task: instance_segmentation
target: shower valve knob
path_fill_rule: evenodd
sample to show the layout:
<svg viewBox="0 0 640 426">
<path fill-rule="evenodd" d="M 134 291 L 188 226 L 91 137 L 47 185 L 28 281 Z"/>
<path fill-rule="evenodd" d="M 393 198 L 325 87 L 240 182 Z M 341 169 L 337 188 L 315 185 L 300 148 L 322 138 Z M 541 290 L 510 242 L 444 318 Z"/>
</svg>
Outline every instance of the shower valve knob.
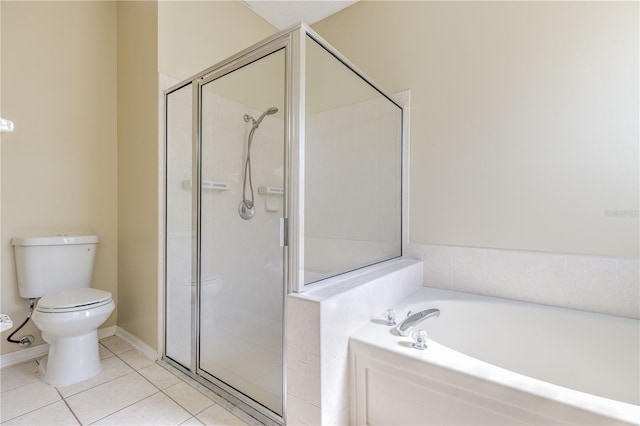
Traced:
<svg viewBox="0 0 640 426">
<path fill-rule="evenodd" d="M 416 349 L 420 350 L 424 350 L 427 349 L 427 334 L 425 330 L 420 328 L 420 329 L 415 330 L 411 335 L 413 340 L 412 346 Z"/>
<path fill-rule="evenodd" d="M 394 310 L 390 309 L 389 309 L 385 311 L 384 316 L 384 324 L 388 326 L 392 326 L 396 325 L 396 314 Z"/>
</svg>

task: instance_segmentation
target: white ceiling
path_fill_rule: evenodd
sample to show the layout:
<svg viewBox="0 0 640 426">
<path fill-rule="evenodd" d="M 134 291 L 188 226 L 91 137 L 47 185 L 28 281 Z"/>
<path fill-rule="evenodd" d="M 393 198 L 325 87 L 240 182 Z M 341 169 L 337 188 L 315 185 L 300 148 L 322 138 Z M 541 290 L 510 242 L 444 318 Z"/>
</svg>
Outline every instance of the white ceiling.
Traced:
<svg viewBox="0 0 640 426">
<path fill-rule="evenodd" d="M 243 0 L 245 4 L 257 14 L 280 30 L 287 28 L 302 21 L 310 25 L 323 19 L 353 4 L 359 0 L 297 0 L 293 1 L 261 0 Z"/>
</svg>

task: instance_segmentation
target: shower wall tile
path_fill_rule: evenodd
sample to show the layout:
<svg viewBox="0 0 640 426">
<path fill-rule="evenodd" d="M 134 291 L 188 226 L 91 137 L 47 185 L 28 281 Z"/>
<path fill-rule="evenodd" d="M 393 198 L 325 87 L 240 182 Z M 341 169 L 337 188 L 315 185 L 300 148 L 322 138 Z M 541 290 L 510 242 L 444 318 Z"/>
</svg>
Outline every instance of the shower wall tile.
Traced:
<svg viewBox="0 0 640 426">
<path fill-rule="evenodd" d="M 287 382 L 287 408 L 288 424 L 319 424 L 320 390 L 321 385 L 320 368 L 320 331 L 318 325 L 320 321 L 320 307 L 317 303 L 299 298 L 289 297 L 287 301 L 287 355 L 286 360 Z"/>
<path fill-rule="evenodd" d="M 452 284 L 451 289 L 460 291 L 464 291 L 485 293 L 485 282 L 484 278 L 485 266 L 485 249 L 470 248 L 464 247 L 451 247 L 452 257 Z"/>
<path fill-rule="evenodd" d="M 349 377 L 348 373 L 349 361 L 348 353 L 344 352 L 335 359 L 330 361 L 323 366 L 322 385 L 321 384 L 324 417 L 323 424 L 335 424 L 339 423 L 340 415 L 349 405 Z"/>
<path fill-rule="evenodd" d="M 318 304 L 307 300 L 291 297 L 288 302 L 287 329 L 288 346 L 293 346 L 302 352 L 311 354 L 320 355 L 320 335 L 317 325 L 320 320 L 320 310 Z"/>
<path fill-rule="evenodd" d="M 424 269 L 425 284 L 429 286 L 450 289 L 453 281 L 453 252 L 451 248 L 446 246 L 424 246 L 422 257 Z"/>
<path fill-rule="evenodd" d="M 572 297 L 567 307 L 610 314 L 615 314 L 617 310 L 615 306 L 616 302 L 616 259 L 612 258 L 580 256 L 572 256 L 567 256 L 567 284 Z"/>
<path fill-rule="evenodd" d="M 617 305 L 619 309 L 619 315 L 629 317 L 640 318 L 640 261 L 633 259 L 617 259 Z"/>
<path fill-rule="evenodd" d="M 557 304 L 563 306 L 567 306 L 570 302 L 571 295 L 567 285 L 567 256 L 562 254 L 541 253 L 529 252 L 522 252 L 524 257 L 525 278 L 523 292 L 521 296 L 522 300 L 549 305 Z"/>
<path fill-rule="evenodd" d="M 424 265 L 424 278 L 422 283 L 426 286 L 454 290 L 581 310 L 640 319 L 640 268 L 638 259 L 620 258 L 525 251 L 434 245 L 411 244 L 411 253 L 418 259 L 421 255 Z"/>
<path fill-rule="evenodd" d="M 524 257 L 523 253 L 518 251 L 492 250 L 485 250 L 484 273 L 484 282 L 486 295 L 511 298 L 519 298 L 523 291 L 523 284 L 525 280 Z"/>
<path fill-rule="evenodd" d="M 423 260 L 423 246 L 419 244 L 411 243 L 411 242 L 406 245 L 405 252 L 403 253 L 405 257 L 413 259 L 422 260 Z"/>
<path fill-rule="evenodd" d="M 381 316 L 384 311 L 417 290 L 422 286 L 422 263 L 411 259 L 397 259 L 341 278 L 337 277 L 331 279 L 331 283 L 304 293 L 288 295 L 287 304 L 287 369 L 288 379 L 287 394 L 288 414 L 287 423 L 292 424 L 348 424 L 349 402 L 348 373 L 348 344 L 350 335 L 373 319 Z"/>
<path fill-rule="evenodd" d="M 399 138 L 397 126 L 392 125 L 394 116 L 383 106 L 388 103 L 382 97 L 329 110 L 314 113 L 306 118 L 305 156 L 313 160 L 305 163 L 306 188 L 305 210 L 312 213 L 305 216 L 305 267 L 319 271 L 333 268 L 349 270 L 351 265 L 369 264 L 374 259 L 397 256 L 397 242 L 400 237 L 398 228 L 389 224 L 397 223 L 399 203 L 384 202 L 381 198 L 398 192 L 397 180 L 387 178 L 392 172 L 384 161 L 398 155 L 397 147 L 386 142 Z"/>
</svg>

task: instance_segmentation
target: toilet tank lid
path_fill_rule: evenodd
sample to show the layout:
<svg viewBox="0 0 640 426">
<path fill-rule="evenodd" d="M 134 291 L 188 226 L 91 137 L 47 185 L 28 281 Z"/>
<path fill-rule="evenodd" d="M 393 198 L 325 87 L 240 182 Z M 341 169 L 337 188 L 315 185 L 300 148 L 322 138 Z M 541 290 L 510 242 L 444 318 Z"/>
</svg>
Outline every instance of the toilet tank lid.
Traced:
<svg viewBox="0 0 640 426">
<path fill-rule="evenodd" d="M 81 244 L 92 244 L 100 242 L 98 236 L 94 235 L 74 236 L 63 235 L 61 236 L 37 237 L 16 237 L 12 238 L 12 245 L 17 246 L 45 246 L 58 245 Z"/>
</svg>

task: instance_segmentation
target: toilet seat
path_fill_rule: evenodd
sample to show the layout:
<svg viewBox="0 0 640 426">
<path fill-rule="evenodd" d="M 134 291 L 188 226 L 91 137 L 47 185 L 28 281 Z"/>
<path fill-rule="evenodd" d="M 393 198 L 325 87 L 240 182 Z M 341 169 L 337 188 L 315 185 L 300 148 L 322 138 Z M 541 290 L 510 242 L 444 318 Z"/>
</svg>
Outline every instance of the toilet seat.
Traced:
<svg viewBox="0 0 640 426">
<path fill-rule="evenodd" d="M 64 313 L 82 311 L 93 309 L 106 305 L 112 302 L 112 296 L 110 292 L 92 288 L 77 288 L 56 293 L 48 294 L 42 297 L 39 301 L 36 307 L 36 311 L 44 313 Z"/>
</svg>

